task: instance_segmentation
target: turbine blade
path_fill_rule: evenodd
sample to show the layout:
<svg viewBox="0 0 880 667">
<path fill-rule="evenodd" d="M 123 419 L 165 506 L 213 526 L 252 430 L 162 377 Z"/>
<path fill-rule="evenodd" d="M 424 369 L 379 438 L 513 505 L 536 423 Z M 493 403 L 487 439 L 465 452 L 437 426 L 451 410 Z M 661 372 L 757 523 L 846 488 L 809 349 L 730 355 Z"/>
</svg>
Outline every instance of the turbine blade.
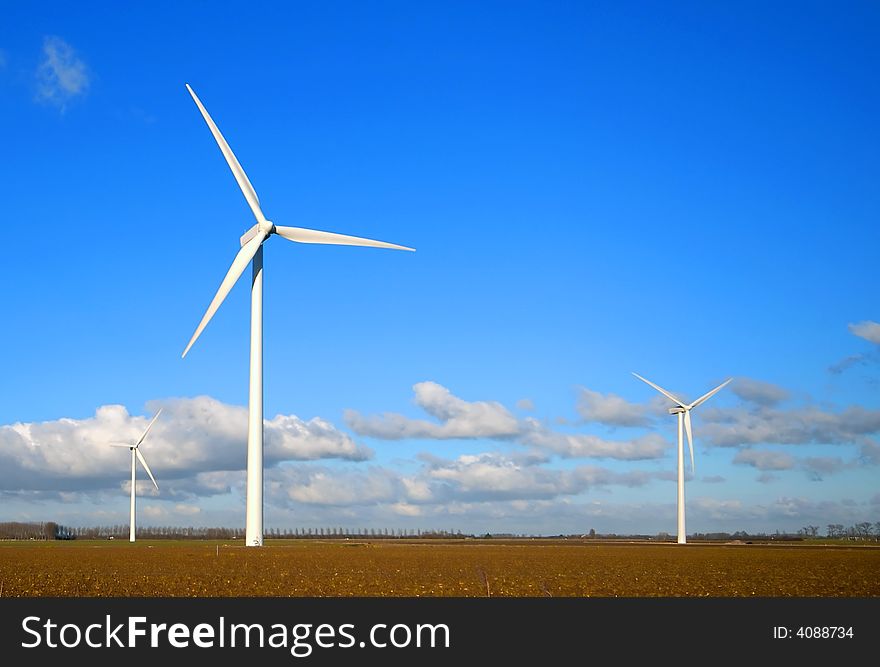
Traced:
<svg viewBox="0 0 880 667">
<path fill-rule="evenodd" d="M 140 438 L 134 446 L 137 448 L 143 442 L 153 425 L 156 421 L 162 412 L 162 407 L 159 410 L 150 422 L 146 428 L 144 432 Z"/>
<path fill-rule="evenodd" d="M 257 195 L 246 174 L 223 136 L 196 94 L 190 86 L 186 84 L 187 89 L 193 98 L 221 151 L 257 221 L 262 222 L 265 218 L 261 210 Z"/>
<path fill-rule="evenodd" d="M 145 470 L 148 474 L 158 492 L 159 489 L 158 485 L 151 471 L 139 449 L 135 449 L 136 456 Z"/>
<path fill-rule="evenodd" d="M 723 388 L 733 380 L 730 378 L 724 382 L 720 385 L 708 392 L 688 406 L 685 406 L 689 409 L 693 408 L 698 406 L 707 400 Z"/>
<path fill-rule="evenodd" d="M 685 404 L 679 399 L 669 392 L 643 377 L 633 372 L 632 374 L 637 378 L 641 380 L 652 387 L 665 396 L 677 404 L 678 406 L 685 407 Z"/>
<path fill-rule="evenodd" d="M 689 447 L 692 466 L 692 473 L 695 473 L 695 471 L 693 441 L 692 426 L 690 410 L 685 410 L 684 418 L 685 424 L 685 428 Z"/>
<path fill-rule="evenodd" d="M 265 232 L 260 232 L 240 249 L 197 328 L 182 355 L 184 357 L 197 339 L 224 300 L 235 283 L 244 271 L 247 265 L 254 256 L 266 236 Z"/>
<path fill-rule="evenodd" d="M 370 239 L 304 228 L 279 226 L 275 225 L 275 231 L 281 236 L 292 241 L 302 243 L 343 245 L 372 247 L 411 251 L 415 252 L 414 248 Z"/>
</svg>

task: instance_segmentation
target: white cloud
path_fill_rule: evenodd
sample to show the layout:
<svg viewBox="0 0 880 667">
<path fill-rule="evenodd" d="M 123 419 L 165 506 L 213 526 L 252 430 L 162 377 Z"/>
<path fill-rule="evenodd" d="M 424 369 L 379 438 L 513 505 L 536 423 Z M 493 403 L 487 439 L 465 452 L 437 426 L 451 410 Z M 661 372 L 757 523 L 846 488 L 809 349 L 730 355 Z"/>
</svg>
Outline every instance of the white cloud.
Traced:
<svg viewBox="0 0 880 667">
<path fill-rule="evenodd" d="M 539 465 L 534 458 L 519 456 L 507 456 L 492 452 L 473 455 L 463 455 L 453 460 L 430 458 L 424 476 L 440 485 L 435 489 L 434 496 L 438 501 L 479 502 L 502 500 L 518 500 L 547 499 L 581 494 L 595 487 L 619 486 L 632 487 L 642 486 L 655 479 L 669 479 L 669 474 L 665 472 L 634 471 L 621 473 L 597 466 L 580 466 L 573 469 L 554 469 Z"/>
<path fill-rule="evenodd" d="M 699 433 L 713 445 L 725 447 L 758 444 L 841 444 L 858 442 L 865 436 L 880 432 L 880 411 L 851 406 L 840 412 L 831 412 L 812 406 L 786 410 L 758 406 L 753 409 L 739 408 L 706 408 L 700 414 L 704 423 L 699 427 Z"/>
<path fill-rule="evenodd" d="M 773 384 L 745 377 L 735 379 L 731 386 L 731 391 L 741 399 L 758 405 L 772 407 L 783 401 L 788 399 L 790 395 L 788 391 L 783 388 Z"/>
<path fill-rule="evenodd" d="M 396 515 L 408 517 L 417 517 L 422 515 L 423 511 L 422 507 L 403 502 L 395 503 L 390 506 L 391 511 Z"/>
<path fill-rule="evenodd" d="M 522 411 L 533 411 L 535 408 L 534 402 L 531 399 L 525 398 L 516 401 L 516 408 Z"/>
<path fill-rule="evenodd" d="M 332 506 L 370 505 L 380 503 L 395 503 L 404 496 L 404 488 L 398 476 L 392 471 L 377 467 L 373 467 L 365 471 L 340 470 L 314 466 L 298 465 L 300 466 L 284 466 L 267 473 L 269 488 L 276 502 L 285 503 L 291 501 L 306 504 Z"/>
<path fill-rule="evenodd" d="M 712 475 L 710 476 L 703 476 L 700 481 L 704 483 L 709 483 L 713 484 L 718 483 L 722 483 L 726 481 L 725 477 L 718 475 Z"/>
<path fill-rule="evenodd" d="M 732 460 L 736 464 L 749 465 L 763 471 L 774 470 L 788 470 L 795 467 L 796 461 L 794 457 L 786 453 L 773 451 L 750 449 L 739 450 Z"/>
<path fill-rule="evenodd" d="M 833 474 L 842 470 L 848 465 L 840 457 L 807 457 L 801 461 L 801 465 L 807 472 L 814 481 L 821 481 L 825 476 Z"/>
<path fill-rule="evenodd" d="M 646 406 L 630 402 L 612 393 L 605 394 L 585 388 L 581 388 L 577 403 L 577 411 L 586 422 L 596 422 L 613 426 L 646 426 L 649 422 Z"/>
<path fill-rule="evenodd" d="M 880 464 L 880 443 L 874 440 L 866 439 L 861 444 L 859 457 L 865 464 Z"/>
<path fill-rule="evenodd" d="M 630 439 L 610 439 L 530 417 L 516 418 L 504 405 L 491 401 L 467 402 L 433 381 L 414 386 L 415 403 L 428 414 L 422 419 L 353 416 L 350 423 L 395 440 L 412 432 L 440 440 L 456 437 L 494 441 L 505 451 L 483 451 L 445 459 L 423 453 L 415 463 L 396 460 L 388 466 L 358 465 L 373 453 L 327 421 L 281 415 L 265 421 L 266 502 L 271 526 L 385 526 L 521 532 L 587 532 L 591 526 L 601 531 L 654 533 L 674 529 L 674 471 L 621 466 L 554 464 L 557 458 L 603 458 L 631 461 L 661 458 L 670 452 L 667 440 L 652 431 Z M 203 397 L 150 402 L 145 416 L 131 416 L 123 406 L 103 406 L 90 418 L 0 426 L 0 495 L 7 511 L 40 513 L 54 502 L 53 519 L 65 521 L 77 511 L 86 517 L 113 506 L 112 522 L 127 518 L 128 451 L 106 447 L 107 441 L 136 439 L 158 406 L 165 409 L 143 448 L 160 484 L 158 497 L 141 470 L 138 481 L 145 521 L 186 525 L 193 515 L 203 525 L 240 525 L 245 487 L 246 409 Z M 808 458 L 753 446 L 760 444 L 850 443 L 863 464 L 880 463 L 880 445 L 872 436 L 880 424 L 880 412 L 857 407 L 836 411 L 811 405 L 785 410 L 776 407 L 784 391 L 760 382 L 738 408 L 701 408 L 695 431 L 702 442 L 739 448 L 733 462 L 754 468 L 758 483 L 774 482 L 780 470 L 793 470 L 815 479 L 856 467 L 856 462 L 810 449 Z M 789 498 L 766 505 L 746 505 L 738 499 L 688 497 L 692 531 L 801 527 L 802 523 L 842 522 L 865 511 L 872 489 L 855 509 L 839 504 L 805 504 Z M 662 488 L 646 488 L 637 495 L 660 497 L 661 502 L 609 503 L 608 499 L 632 497 L 624 490 L 668 481 Z M 735 492 L 715 474 L 701 479 L 712 496 Z M 595 409 L 604 408 L 612 396 L 593 393 Z M 646 415 L 653 415 L 656 400 L 644 406 Z M 200 507 L 200 498 L 214 498 Z"/>
<path fill-rule="evenodd" d="M 201 510 L 198 506 L 180 503 L 177 503 L 171 507 L 167 507 L 163 505 L 151 504 L 139 509 L 139 513 L 149 519 L 167 519 L 173 517 L 178 518 L 191 517 L 200 514 Z"/>
<path fill-rule="evenodd" d="M 666 448 L 666 441 L 658 434 L 649 434 L 630 440 L 616 441 L 585 434 L 567 434 L 554 431 L 534 418 L 517 419 L 501 403 L 484 401 L 468 402 L 455 396 L 446 388 L 434 382 L 424 382 L 414 385 L 415 403 L 437 419 L 439 423 L 410 418 L 395 413 L 366 417 L 353 410 L 345 411 L 346 424 L 360 435 L 389 440 L 409 438 L 434 439 L 468 439 L 483 438 L 509 441 L 546 450 L 568 458 L 583 457 L 611 458 L 627 460 L 661 458 Z"/>
<path fill-rule="evenodd" d="M 860 505 L 846 500 L 834 501 L 816 501 L 801 497 L 782 496 L 768 502 L 749 505 L 739 500 L 722 500 L 700 497 L 689 502 L 689 524 L 692 517 L 699 521 L 711 520 L 721 530 L 724 525 L 734 529 L 742 525 L 763 526 L 765 531 L 788 526 L 796 528 L 808 523 L 823 526 L 828 523 L 838 521 L 845 524 L 855 521 L 862 521 L 864 514 Z"/>
<path fill-rule="evenodd" d="M 665 439 L 657 433 L 650 433 L 628 440 L 608 440 L 592 434 L 567 434 L 551 430 L 535 419 L 526 419 L 518 442 L 547 450 L 566 458 L 610 458 L 624 460 L 641 460 L 662 458 L 668 445 Z"/>
<path fill-rule="evenodd" d="M 128 450 L 108 446 L 112 442 L 131 442 L 139 438 L 151 416 L 131 416 L 123 406 L 109 405 L 98 408 L 93 417 L 82 419 L 62 418 L 58 420 L 0 426 L 0 488 L 7 490 L 39 490 L 66 491 L 116 487 L 128 475 Z M 189 487 L 195 488 L 211 482 L 211 478 L 198 475 L 244 470 L 246 459 L 246 409 L 203 397 L 154 401 L 147 405 L 152 415 L 161 405 L 165 410 L 142 446 L 142 451 L 161 486 L 182 478 L 190 478 Z M 370 450 L 354 442 L 351 437 L 320 418 L 305 421 L 295 416 L 279 416 L 265 422 L 265 464 L 270 467 L 282 461 L 336 458 L 359 461 L 371 457 Z"/>
<path fill-rule="evenodd" d="M 89 85 L 89 74 L 86 65 L 78 56 L 72 47 L 59 37 L 46 36 L 43 43 L 43 57 L 37 71 L 37 100 L 59 107 L 63 112 L 68 101 L 79 95 L 85 94 Z"/>
<path fill-rule="evenodd" d="M 834 364 L 828 368 L 829 372 L 836 375 L 840 374 L 852 367 L 859 366 L 867 366 L 875 364 L 880 360 L 880 348 L 873 348 L 868 352 L 851 355 Z M 864 339 L 876 345 L 880 346 L 880 323 L 868 320 L 857 323 L 850 323 L 848 326 L 849 331 L 854 335 Z"/>
<path fill-rule="evenodd" d="M 643 486 L 655 480 L 670 480 L 674 475 L 666 471 L 633 471 L 622 473 L 598 466 L 582 466 L 571 469 L 556 469 L 545 466 L 542 459 L 524 455 L 505 455 L 494 451 L 462 456 L 450 460 L 422 454 L 423 467 L 416 474 L 405 475 L 376 465 L 366 468 L 342 468 L 311 464 L 285 464 L 267 472 L 268 496 L 282 506 L 305 505 L 314 506 L 359 507 L 380 505 L 390 507 L 395 514 L 413 516 L 430 511 L 434 508 L 464 503 L 488 503 L 511 500 L 551 499 L 582 494 L 594 488 Z"/>
<path fill-rule="evenodd" d="M 345 414 L 346 423 L 358 434 L 387 440 L 395 440 L 411 438 L 444 439 L 502 438 L 516 435 L 518 428 L 517 419 L 498 402 L 467 402 L 451 394 L 449 390 L 435 382 L 422 382 L 414 385 L 415 403 L 430 415 L 436 418 L 440 423 L 411 419 L 397 413 L 389 413 L 379 417 L 363 417 L 355 411 L 349 409 Z"/>
<path fill-rule="evenodd" d="M 880 345 L 880 323 L 872 321 L 864 321 L 857 323 L 848 325 L 848 328 L 851 333 L 872 343 Z"/>
<path fill-rule="evenodd" d="M 857 465 L 855 462 L 851 463 L 844 462 L 840 457 L 806 457 L 802 459 L 798 459 L 784 452 L 761 450 L 749 448 L 738 451 L 733 459 L 733 463 L 751 466 L 761 471 L 772 471 L 791 470 L 797 468 L 805 471 L 812 480 L 821 481 L 826 476 Z M 777 478 L 769 474 L 765 479 L 759 478 L 759 481 L 769 481 Z"/>
</svg>

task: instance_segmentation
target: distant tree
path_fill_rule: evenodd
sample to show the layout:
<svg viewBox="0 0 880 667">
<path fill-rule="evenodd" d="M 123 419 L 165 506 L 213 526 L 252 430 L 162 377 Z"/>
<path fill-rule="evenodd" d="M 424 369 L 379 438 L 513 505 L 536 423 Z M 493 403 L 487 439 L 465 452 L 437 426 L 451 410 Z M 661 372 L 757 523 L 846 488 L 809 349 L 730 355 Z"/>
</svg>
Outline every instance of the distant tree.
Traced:
<svg viewBox="0 0 880 667">
<path fill-rule="evenodd" d="M 48 540 L 52 540 L 56 539 L 58 531 L 58 524 L 50 521 L 42 524 L 43 530 L 43 535 L 44 539 Z"/>
<path fill-rule="evenodd" d="M 827 533 L 830 538 L 840 537 L 844 536 L 844 526 L 841 524 L 828 524 L 827 529 Z"/>
<path fill-rule="evenodd" d="M 867 538 L 870 536 L 872 530 L 872 526 L 871 522 L 861 522 L 855 525 L 856 532 L 860 537 Z"/>
<path fill-rule="evenodd" d="M 594 528 L 591 528 L 589 531 L 589 537 L 591 538 L 595 538 L 596 534 L 596 532 Z"/>
</svg>

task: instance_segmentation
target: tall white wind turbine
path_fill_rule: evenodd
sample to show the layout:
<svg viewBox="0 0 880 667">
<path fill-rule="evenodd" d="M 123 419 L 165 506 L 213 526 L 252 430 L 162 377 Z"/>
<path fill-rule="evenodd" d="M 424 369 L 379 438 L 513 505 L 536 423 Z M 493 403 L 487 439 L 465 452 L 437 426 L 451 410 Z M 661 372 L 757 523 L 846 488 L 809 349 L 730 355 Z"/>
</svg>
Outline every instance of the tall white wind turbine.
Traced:
<svg viewBox="0 0 880 667">
<path fill-rule="evenodd" d="M 140 450 L 140 446 L 144 440 L 161 413 L 162 409 L 160 409 L 149 423 L 141 437 L 135 443 L 111 443 L 111 446 L 118 447 L 125 447 L 131 449 L 131 479 L 130 502 L 130 542 L 135 542 L 136 522 L 136 459 L 140 462 L 152 481 L 157 491 L 160 489 L 145 459 Z"/>
<path fill-rule="evenodd" d="M 293 242 L 374 247 L 412 251 L 415 249 L 380 241 L 316 230 L 275 225 L 264 216 L 256 192 L 220 131 L 191 87 L 185 84 L 218 145 L 257 222 L 239 238 L 241 247 L 209 306 L 183 353 L 184 358 L 250 262 L 252 266 L 251 300 L 250 357 L 246 509 L 246 546 L 262 546 L 263 540 L 263 374 L 262 347 L 263 242 L 274 233 Z"/>
<path fill-rule="evenodd" d="M 693 473 L 695 469 L 694 459 L 692 425 L 690 411 L 700 405 L 722 389 L 732 380 L 732 377 L 705 394 L 689 405 L 666 390 L 637 374 L 633 373 L 635 377 L 649 385 L 675 403 L 675 407 L 669 408 L 669 413 L 678 415 L 678 454 L 677 543 L 686 544 L 685 510 L 684 475 L 683 426 L 687 436 Z"/>
</svg>

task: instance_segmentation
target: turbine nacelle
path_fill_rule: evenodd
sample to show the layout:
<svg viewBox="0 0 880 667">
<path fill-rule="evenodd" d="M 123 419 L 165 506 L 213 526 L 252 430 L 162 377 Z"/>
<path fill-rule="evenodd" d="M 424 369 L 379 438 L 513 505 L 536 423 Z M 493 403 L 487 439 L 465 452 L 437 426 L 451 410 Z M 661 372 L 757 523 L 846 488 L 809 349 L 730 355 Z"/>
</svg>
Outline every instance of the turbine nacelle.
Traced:
<svg viewBox="0 0 880 667">
<path fill-rule="evenodd" d="M 687 409 L 681 406 L 675 406 L 677 407 L 672 407 L 668 409 L 668 413 L 673 415 L 687 412 Z"/>
</svg>

